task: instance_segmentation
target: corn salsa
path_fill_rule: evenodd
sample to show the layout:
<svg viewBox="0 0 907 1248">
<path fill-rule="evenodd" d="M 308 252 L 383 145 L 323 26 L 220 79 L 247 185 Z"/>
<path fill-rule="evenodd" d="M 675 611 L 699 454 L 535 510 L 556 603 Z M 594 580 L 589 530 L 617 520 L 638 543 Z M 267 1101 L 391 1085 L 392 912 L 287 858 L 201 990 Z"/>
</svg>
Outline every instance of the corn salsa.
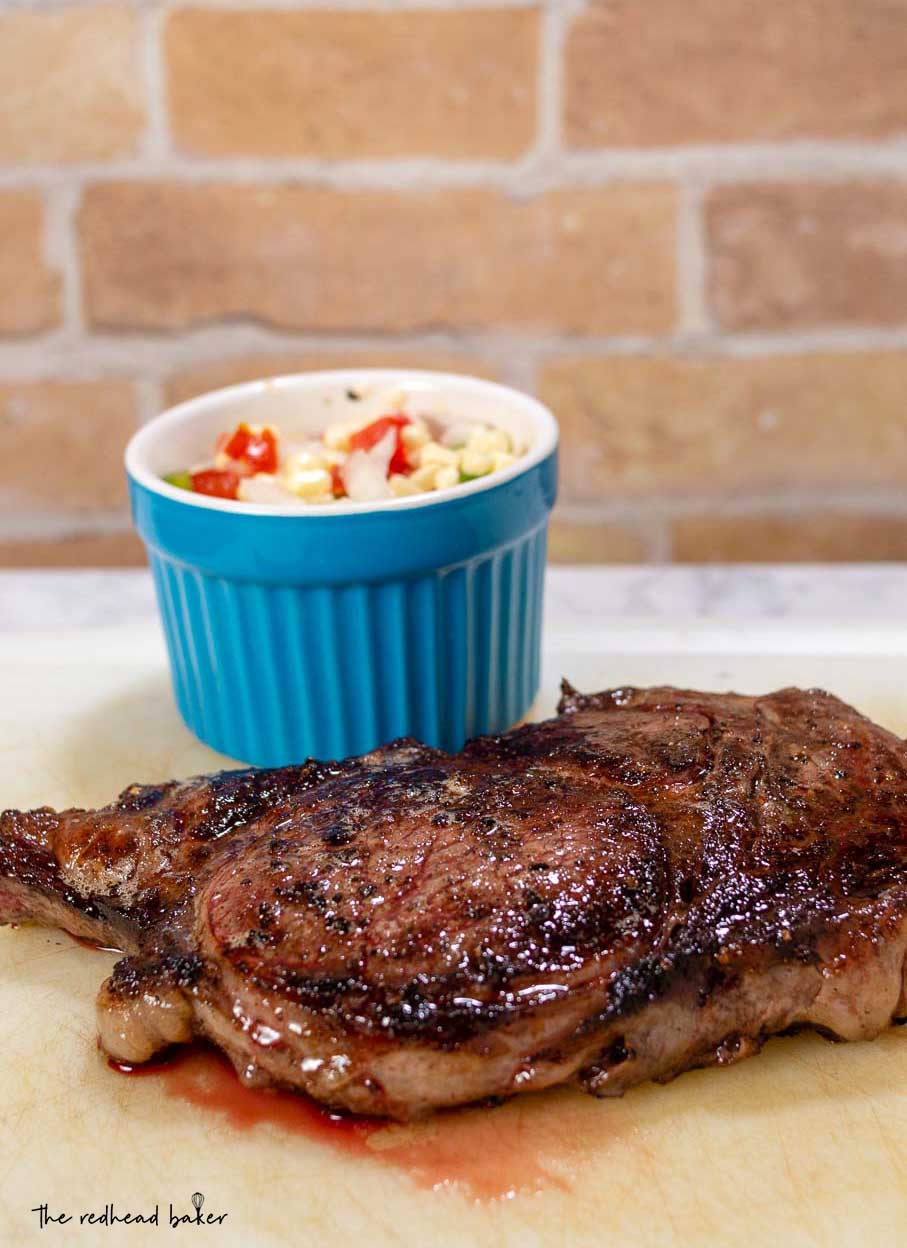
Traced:
<svg viewBox="0 0 907 1248">
<path fill-rule="evenodd" d="M 211 497 L 261 504 L 329 505 L 340 500 L 367 502 L 422 494 L 445 489 L 498 472 L 515 462 L 523 451 L 505 430 L 481 422 L 444 422 L 430 415 L 407 415 L 398 399 L 375 416 L 374 403 L 365 417 L 329 423 L 318 438 L 303 439 L 283 434 L 273 427 L 242 424 L 218 437 L 212 459 L 193 468 L 164 476 L 169 484 Z"/>
</svg>

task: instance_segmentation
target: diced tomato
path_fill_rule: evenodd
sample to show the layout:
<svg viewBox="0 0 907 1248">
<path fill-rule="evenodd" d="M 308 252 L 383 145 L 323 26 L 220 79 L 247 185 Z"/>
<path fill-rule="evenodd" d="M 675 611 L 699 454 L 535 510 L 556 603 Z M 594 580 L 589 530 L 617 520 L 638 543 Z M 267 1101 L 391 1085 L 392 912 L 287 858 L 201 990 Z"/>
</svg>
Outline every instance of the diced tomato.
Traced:
<svg viewBox="0 0 907 1248">
<path fill-rule="evenodd" d="M 343 482 L 339 465 L 334 464 L 330 466 L 330 470 L 332 485 L 332 491 L 335 498 L 344 497 L 346 492 Z"/>
<path fill-rule="evenodd" d="M 410 422 L 410 418 L 403 413 L 382 416 L 356 432 L 350 437 L 350 450 L 369 450 L 378 443 L 391 428 L 399 429 Z"/>
<path fill-rule="evenodd" d="M 388 470 L 388 475 L 397 474 L 408 475 L 412 470 L 412 466 L 409 461 L 405 446 L 402 441 L 398 431 L 397 441 L 394 453 L 389 463 Z"/>
<path fill-rule="evenodd" d="M 388 466 L 388 474 L 407 474 L 412 470 L 400 432 L 402 427 L 412 422 L 409 417 L 401 413 L 382 416 L 352 435 L 350 439 L 350 450 L 370 450 L 393 428 L 396 432 L 396 441 L 394 451 Z"/>
<path fill-rule="evenodd" d="M 278 467 L 278 452 L 276 435 L 272 429 L 265 427 L 260 434 L 253 436 L 246 448 L 245 459 L 253 468 L 256 473 L 265 473 L 272 474 L 276 472 Z"/>
<path fill-rule="evenodd" d="M 239 476 L 236 472 L 211 469 L 201 471 L 191 474 L 192 487 L 195 491 L 209 496 L 235 500 L 238 496 Z"/>
<path fill-rule="evenodd" d="M 217 450 L 238 461 L 243 458 L 247 445 L 251 436 L 251 428 L 242 421 L 231 434 L 224 434 L 218 439 Z"/>
<path fill-rule="evenodd" d="M 266 426 L 258 433 L 242 421 L 230 435 L 224 435 L 217 441 L 217 451 L 235 462 L 237 472 L 241 475 L 248 475 L 259 472 L 271 474 L 277 472 L 278 462 L 277 439 L 274 430 Z"/>
</svg>

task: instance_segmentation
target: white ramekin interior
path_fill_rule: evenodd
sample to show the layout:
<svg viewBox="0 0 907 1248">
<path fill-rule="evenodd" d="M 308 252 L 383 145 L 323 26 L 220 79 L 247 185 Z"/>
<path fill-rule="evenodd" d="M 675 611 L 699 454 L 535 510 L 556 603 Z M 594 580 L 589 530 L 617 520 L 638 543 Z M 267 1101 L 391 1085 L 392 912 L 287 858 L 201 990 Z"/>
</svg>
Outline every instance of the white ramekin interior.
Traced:
<svg viewBox="0 0 907 1248">
<path fill-rule="evenodd" d="M 459 375 L 409 370 L 362 369 L 306 373 L 259 380 L 214 391 L 169 409 L 143 427 L 131 440 L 126 451 L 126 467 L 131 477 L 141 486 L 188 505 L 247 514 L 290 515 L 295 517 L 336 515 L 375 510 L 416 508 L 487 489 L 523 473 L 547 457 L 558 444 L 557 424 L 549 410 L 534 398 L 496 383 Z M 327 424 L 370 415 L 369 402 L 377 418 L 384 398 L 398 389 L 405 398 L 404 410 L 414 415 L 421 411 L 451 423 L 478 421 L 503 428 L 524 451 L 513 465 L 490 476 L 441 491 L 368 503 L 337 502 L 325 507 L 271 506 L 235 502 L 194 494 L 166 484 L 162 475 L 186 469 L 211 458 L 216 437 L 242 420 L 255 424 L 273 423 L 284 435 L 308 437 L 317 436 Z"/>
</svg>

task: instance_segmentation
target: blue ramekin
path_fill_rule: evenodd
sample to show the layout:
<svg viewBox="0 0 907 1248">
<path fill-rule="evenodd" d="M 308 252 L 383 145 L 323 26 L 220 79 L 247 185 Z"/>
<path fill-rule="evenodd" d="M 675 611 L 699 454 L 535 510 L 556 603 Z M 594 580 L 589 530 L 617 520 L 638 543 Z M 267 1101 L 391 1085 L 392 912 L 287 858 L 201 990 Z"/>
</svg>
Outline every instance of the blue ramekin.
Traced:
<svg viewBox="0 0 907 1248">
<path fill-rule="evenodd" d="M 169 653 L 176 701 L 185 722 L 202 741 L 232 758 L 263 766 L 363 753 L 396 737 L 409 736 L 452 751 L 473 735 L 506 730 L 527 712 L 539 688 L 542 599 L 548 520 L 556 495 L 557 426 L 548 409 L 527 395 L 475 378 L 413 371 L 352 370 L 304 374 L 228 387 L 172 408 L 141 429 L 127 447 L 126 462 L 135 525 L 148 550 Z M 445 491 L 366 504 L 345 502 L 311 508 L 267 507 L 202 497 L 170 486 L 160 477 L 206 458 L 217 434 L 241 420 L 310 429 L 356 414 L 356 396 L 390 384 L 426 395 L 426 409 L 497 423 L 528 440 L 528 451 L 504 471 Z"/>
</svg>

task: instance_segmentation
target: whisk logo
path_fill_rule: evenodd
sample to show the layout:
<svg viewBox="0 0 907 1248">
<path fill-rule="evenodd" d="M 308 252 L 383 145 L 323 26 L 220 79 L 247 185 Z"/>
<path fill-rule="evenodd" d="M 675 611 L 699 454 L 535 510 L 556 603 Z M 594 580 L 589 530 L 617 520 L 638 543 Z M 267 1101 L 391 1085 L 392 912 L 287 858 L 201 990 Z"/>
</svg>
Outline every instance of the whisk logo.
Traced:
<svg viewBox="0 0 907 1248">
<path fill-rule="evenodd" d="M 226 1220 L 228 1213 L 215 1214 L 204 1211 L 205 1195 L 200 1192 L 194 1192 L 190 1199 L 193 1212 L 180 1214 L 174 1210 L 174 1206 L 170 1204 L 170 1225 L 173 1229 L 185 1225 L 220 1225 Z"/>
</svg>

